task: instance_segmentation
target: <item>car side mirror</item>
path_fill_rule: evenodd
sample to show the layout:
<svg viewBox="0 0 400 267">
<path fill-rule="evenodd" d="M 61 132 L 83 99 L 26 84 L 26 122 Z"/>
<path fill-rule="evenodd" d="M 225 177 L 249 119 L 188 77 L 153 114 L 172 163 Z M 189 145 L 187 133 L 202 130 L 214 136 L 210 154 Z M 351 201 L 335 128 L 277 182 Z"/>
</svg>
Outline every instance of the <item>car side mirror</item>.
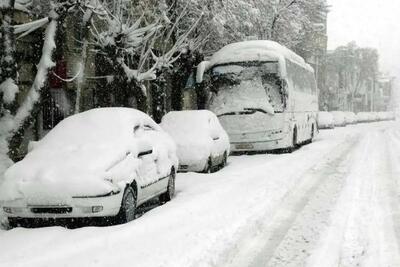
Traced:
<svg viewBox="0 0 400 267">
<path fill-rule="evenodd" d="M 215 141 L 220 139 L 219 133 L 215 130 L 212 130 L 211 133 L 211 138 Z"/>
<path fill-rule="evenodd" d="M 133 129 L 134 134 L 135 133 L 140 129 L 140 125 L 135 125 Z"/>
</svg>

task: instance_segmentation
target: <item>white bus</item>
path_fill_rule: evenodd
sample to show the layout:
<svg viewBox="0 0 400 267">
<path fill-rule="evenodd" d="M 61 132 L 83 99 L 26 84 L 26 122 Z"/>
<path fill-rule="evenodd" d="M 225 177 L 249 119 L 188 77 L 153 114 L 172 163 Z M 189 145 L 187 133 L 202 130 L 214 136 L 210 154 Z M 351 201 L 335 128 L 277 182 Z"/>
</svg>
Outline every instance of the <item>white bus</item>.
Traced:
<svg viewBox="0 0 400 267">
<path fill-rule="evenodd" d="M 209 61 L 204 61 L 198 66 L 196 78 L 198 83 L 205 83 L 211 93 L 208 103 L 208 108 L 218 116 L 221 123 L 229 135 L 231 143 L 231 151 L 240 152 L 285 150 L 291 151 L 299 145 L 313 141 L 317 130 L 318 95 L 314 72 L 313 68 L 300 57 L 290 50 L 272 41 L 247 41 L 227 45 L 213 55 Z"/>
</svg>

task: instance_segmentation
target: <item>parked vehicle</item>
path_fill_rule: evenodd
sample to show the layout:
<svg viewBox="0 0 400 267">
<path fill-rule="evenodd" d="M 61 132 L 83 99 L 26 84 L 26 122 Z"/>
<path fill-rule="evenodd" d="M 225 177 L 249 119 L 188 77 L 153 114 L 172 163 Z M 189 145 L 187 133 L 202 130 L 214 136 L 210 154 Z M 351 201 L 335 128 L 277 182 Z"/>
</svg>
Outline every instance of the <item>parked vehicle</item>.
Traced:
<svg viewBox="0 0 400 267">
<path fill-rule="evenodd" d="M 331 114 L 333 115 L 334 121 L 334 125 L 337 127 L 342 127 L 346 126 L 346 124 L 345 113 L 341 111 L 332 111 Z"/>
<path fill-rule="evenodd" d="M 5 201 L 3 209 L 11 225 L 15 227 L 35 218 L 67 218 L 112 217 L 122 224 L 134 219 L 137 206 L 155 197 L 159 197 L 161 201 L 168 201 L 173 198 L 175 190 L 175 176 L 178 165 L 175 142 L 147 115 L 137 110 L 126 108 L 102 108 L 88 111 L 67 118 L 60 123 L 32 148 L 25 158 L 8 169 L 5 173 L 5 179 L 0 190 L 1 199 Z"/>
<path fill-rule="evenodd" d="M 346 125 L 356 124 L 357 122 L 357 117 L 355 113 L 353 112 L 344 112 Z"/>
<path fill-rule="evenodd" d="M 230 44 L 224 47 L 213 55 L 209 61 L 203 62 L 198 66 L 197 81 L 202 82 L 206 79 L 212 93 L 208 108 L 217 115 L 222 125 L 229 135 L 233 152 L 267 151 L 281 149 L 291 150 L 298 145 L 312 140 L 317 132 L 318 94 L 313 68 L 294 52 L 275 42 L 274 41 L 248 41 Z"/>
<path fill-rule="evenodd" d="M 318 121 L 317 119 L 318 124 L 318 128 L 321 129 L 332 129 L 335 127 L 333 115 L 331 113 L 324 111 L 322 111 L 318 113 Z"/>
<path fill-rule="evenodd" d="M 177 154 L 180 162 L 179 171 L 185 172 L 189 171 L 202 172 L 211 172 L 219 168 L 223 168 L 227 163 L 227 159 L 230 152 L 230 147 L 229 138 L 215 114 L 207 110 L 193 110 L 191 111 L 176 111 L 170 112 L 163 117 L 161 126 L 175 141 L 177 145 Z"/>
<path fill-rule="evenodd" d="M 359 123 L 362 123 L 369 122 L 371 118 L 370 117 L 369 113 L 367 112 L 360 112 L 356 114 L 357 118 L 357 122 Z"/>
</svg>

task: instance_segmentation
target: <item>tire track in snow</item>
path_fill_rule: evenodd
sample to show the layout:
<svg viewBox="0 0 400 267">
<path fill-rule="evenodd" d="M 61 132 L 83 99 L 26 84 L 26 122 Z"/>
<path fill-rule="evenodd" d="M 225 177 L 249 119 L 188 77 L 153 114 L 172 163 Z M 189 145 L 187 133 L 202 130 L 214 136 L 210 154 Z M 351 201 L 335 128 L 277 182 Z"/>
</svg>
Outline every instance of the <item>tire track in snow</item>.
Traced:
<svg viewBox="0 0 400 267">
<path fill-rule="evenodd" d="M 340 179 L 344 175 L 343 164 L 347 156 L 357 142 L 358 135 L 353 135 L 348 137 L 331 151 L 326 154 L 323 158 L 302 174 L 297 185 L 285 198 L 278 208 L 276 208 L 274 214 L 270 214 L 259 228 L 264 229 L 240 243 L 241 250 L 232 261 L 229 266 L 265 266 L 269 263 L 273 266 L 289 266 L 291 261 L 293 266 L 299 266 L 297 263 L 304 260 L 307 255 L 305 248 L 312 245 L 311 236 L 315 236 L 314 229 L 309 229 L 311 234 L 307 238 L 300 234 L 298 240 L 291 239 L 298 244 L 288 253 L 280 254 L 279 248 L 292 228 L 297 218 L 307 205 L 321 187 L 326 187 L 325 184 L 329 183 L 329 189 L 324 188 L 324 193 L 320 195 L 316 202 L 326 206 L 324 202 L 328 202 L 332 201 L 329 194 L 325 194 L 328 191 L 339 192 L 341 187 Z M 322 225 L 326 224 L 324 217 L 329 215 L 325 212 L 321 212 L 323 216 L 319 216 L 322 221 Z M 288 252 L 288 248 L 284 246 L 289 244 L 283 244 L 283 250 Z"/>
<path fill-rule="evenodd" d="M 398 205 L 394 203 L 393 183 L 395 178 L 392 174 L 391 160 L 387 142 L 391 139 L 384 132 L 388 129 L 382 129 L 365 135 L 363 139 L 355 150 L 356 154 L 352 170 L 346 178 L 346 184 L 333 213 L 331 223 L 324 235 L 307 265 L 312 267 L 323 266 L 329 267 L 338 266 L 348 267 L 355 266 L 399 266 L 400 262 L 397 238 L 394 229 L 394 219 L 392 211 L 395 206 L 398 211 Z"/>
</svg>

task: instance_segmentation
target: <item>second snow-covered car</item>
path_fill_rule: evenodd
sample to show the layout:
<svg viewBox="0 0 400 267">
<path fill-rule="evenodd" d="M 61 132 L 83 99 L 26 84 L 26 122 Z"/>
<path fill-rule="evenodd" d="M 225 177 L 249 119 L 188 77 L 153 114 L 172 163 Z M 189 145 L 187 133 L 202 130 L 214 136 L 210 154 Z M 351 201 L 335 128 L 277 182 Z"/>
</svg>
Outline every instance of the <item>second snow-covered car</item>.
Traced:
<svg viewBox="0 0 400 267">
<path fill-rule="evenodd" d="M 163 201 L 168 201 L 173 197 L 175 188 L 175 176 L 178 165 L 178 159 L 176 155 L 176 147 L 172 139 L 147 115 L 137 110 L 126 108 L 103 108 L 88 111 L 70 117 L 62 121 L 40 141 L 35 144 L 33 148 L 23 160 L 10 167 L 5 174 L 5 179 L 0 189 L 0 197 L 4 202 L 3 210 L 8 218 L 11 226 L 16 226 L 36 218 L 68 218 L 111 217 L 122 223 L 134 220 L 137 206 L 157 196 Z"/>
<path fill-rule="evenodd" d="M 320 129 L 332 129 L 335 127 L 334 123 L 334 119 L 332 114 L 326 111 L 320 111 L 318 114 L 317 122 L 319 130 Z"/>
<path fill-rule="evenodd" d="M 342 127 L 346 126 L 346 124 L 345 113 L 341 111 L 332 111 L 331 114 L 332 114 L 334 119 L 334 123 L 335 127 Z"/>
<path fill-rule="evenodd" d="M 177 152 L 180 164 L 179 171 L 211 172 L 226 165 L 228 156 L 230 152 L 230 144 L 228 135 L 222 127 L 216 115 L 210 111 L 206 110 L 191 110 L 189 111 L 176 111 L 170 112 L 163 117 L 161 125 L 164 130 L 171 135 L 177 145 Z"/>
</svg>

